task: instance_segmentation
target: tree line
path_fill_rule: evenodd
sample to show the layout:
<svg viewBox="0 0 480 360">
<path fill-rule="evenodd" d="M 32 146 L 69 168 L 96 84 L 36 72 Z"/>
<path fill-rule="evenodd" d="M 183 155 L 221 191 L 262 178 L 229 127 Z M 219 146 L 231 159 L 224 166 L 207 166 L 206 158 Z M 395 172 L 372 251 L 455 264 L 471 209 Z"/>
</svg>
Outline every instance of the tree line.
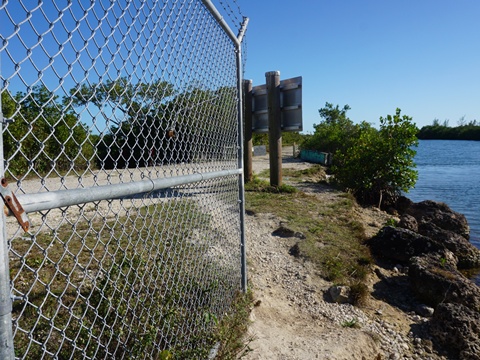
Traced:
<svg viewBox="0 0 480 360">
<path fill-rule="evenodd" d="M 89 167 L 94 152 L 95 138 L 91 136 L 86 126 L 78 121 L 78 117 L 75 113 L 71 103 L 64 99 L 60 101 L 58 96 L 49 91 L 43 86 L 36 86 L 28 94 L 20 91 L 13 95 L 6 91 L 1 92 L 2 113 L 5 118 L 10 120 L 3 134 L 4 157 L 7 171 L 16 176 L 32 171 L 38 173 L 47 173 L 54 170 L 65 171 L 71 169 L 80 170 Z"/>
<path fill-rule="evenodd" d="M 441 123 L 437 118 L 433 121 L 432 125 L 428 125 L 421 128 L 417 135 L 419 139 L 424 140 L 434 139 L 451 140 L 480 140 L 480 124 L 475 120 L 470 121 L 467 123 L 462 117 L 459 122 L 458 126 L 450 127 L 448 120 Z"/>
<path fill-rule="evenodd" d="M 30 172 L 45 174 L 52 172 L 61 173 L 96 168 L 109 169 L 193 161 L 198 154 L 210 159 L 225 153 L 225 143 L 236 142 L 236 125 L 229 121 L 236 114 L 235 99 L 237 90 L 233 87 L 223 87 L 213 90 L 191 87 L 184 91 L 177 91 L 173 85 L 165 81 L 133 84 L 124 77 L 113 81 L 80 85 L 69 90 L 69 94 L 61 98 L 42 85 L 35 86 L 28 92 L 20 91 L 14 94 L 4 90 L 1 95 L 3 117 L 11 120 L 3 133 L 4 153 L 7 171 L 15 177 Z M 88 126 L 80 121 L 80 113 L 91 114 L 93 124 Z M 96 116 L 106 122 L 106 128 L 100 128 Z"/>
</svg>

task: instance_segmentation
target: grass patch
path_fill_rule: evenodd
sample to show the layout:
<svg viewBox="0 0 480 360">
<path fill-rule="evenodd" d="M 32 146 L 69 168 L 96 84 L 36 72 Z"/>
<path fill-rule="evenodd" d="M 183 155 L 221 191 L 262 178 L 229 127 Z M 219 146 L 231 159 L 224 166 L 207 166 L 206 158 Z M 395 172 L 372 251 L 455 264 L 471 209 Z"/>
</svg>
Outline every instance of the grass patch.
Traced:
<svg viewBox="0 0 480 360">
<path fill-rule="evenodd" d="M 353 304 L 359 306 L 367 305 L 366 304 L 365 302 L 369 294 L 369 293 L 368 287 L 364 283 L 358 282 L 351 285 L 351 296 L 353 300 Z"/>
<path fill-rule="evenodd" d="M 23 300 L 14 302 L 13 307 L 15 353 L 20 358 L 41 358 L 46 352 L 59 359 L 82 358 L 132 358 L 148 356 L 163 359 L 181 359 L 206 358 L 213 345 L 220 340 L 217 329 L 225 314 L 234 314 L 240 305 L 231 306 L 238 289 L 240 270 L 229 265 L 233 262 L 222 252 L 209 254 L 212 244 L 218 244 L 221 234 L 214 231 L 211 216 L 204 213 L 194 200 L 181 200 L 160 205 L 127 210 L 124 216 L 105 218 L 97 212 L 92 217 L 69 223 L 66 219 L 60 228 L 38 233 L 33 240 L 15 239 L 10 243 L 10 272 L 15 296 L 20 296 Z"/>
<path fill-rule="evenodd" d="M 398 221 L 393 218 L 388 218 L 390 219 L 386 219 L 388 220 L 386 221 L 384 226 L 388 226 L 397 227 L 398 225 Z"/>
<path fill-rule="evenodd" d="M 314 165 L 306 169 L 301 170 L 297 170 L 289 168 L 282 169 L 282 174 L 287 177 L 297 179 L 303 179 L 307 178 L 312 177 L 324 180 L 326 179 L 326 173 L 325 168 L 320 165 Z"/>
<path fill-rule="evenodd" d="M 254 337 L 246 334 L 250 323 L 249 317 L 253 303 L 253 295 L 251 291 L 246 292 L 248 293 L 238 293 L 232 306 L 232 311 L 224 316 L 220 322 L 217 331 L 217 337 L 221 345 L 217 354 L 216 359 L 221 360 L 228 360 L 239 359 L 251 351 L 249 345 L 254 339 Z"/>
<path fill-rule="evenodd" d="M 283 184 L 279 186 L 272 186 L 269 182 L 258 177 L 254 175 L 252 181 L 245 183 L 245 191 L 263 192 L 268 193 L 293 193 L 297 191 L 297 189 L 291 185 Z"/>
<path fill-rule="evenodd" d="M 314 165 L 306 169 L 298 170 L 290 168 L 282 168 L 282 176 L 290 179 L 297 180 L 311 179 L 314 181 L 326 181 L 326 172 L 325 168 L 320 165 Z M 270 170 L 266 169 L 258 173 L 258 175 L 254 175 L 254 178 L 269 179 L 270 177 Z"/>
<path fill-rule="evenodd" d="M 291 193 L 270 193 L 259 191 L 253 191 L 246 194 L 246 208 L 257 213 L 272 213 L 283 219 L 287 220 L 290 229 L 306 234 L 306 239 L 298 244 L 300 254 L 308 258 L 315 263 L 323 277 L 338 284 L 347 285 L 357 284 L 365 279 L 369 271 L 369 265 L 373 262 L 369 250 L 364 244 L 365 234 L 363 225 L 355 219 L 354 212 L 355 201 L 350 194 L 341 194 L 330 202 L 319 202 L 316 196 L 301 192 Z"/>
</svg>

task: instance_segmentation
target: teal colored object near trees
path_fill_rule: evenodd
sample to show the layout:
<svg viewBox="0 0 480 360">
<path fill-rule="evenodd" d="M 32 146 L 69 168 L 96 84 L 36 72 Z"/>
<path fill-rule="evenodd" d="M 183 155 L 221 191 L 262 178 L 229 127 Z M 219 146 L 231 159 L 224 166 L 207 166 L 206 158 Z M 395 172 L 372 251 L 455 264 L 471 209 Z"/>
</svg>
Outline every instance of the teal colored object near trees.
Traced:
<svg viewBox="0 0 480 360">
<path fill-rule="evenodd" d="M 312 150 L 301 150 L 300 154 L 300 158 L 305 161 L 322 165 L 327 166 L 331 165 L 332 159 L 332 154 L 330 153 L 323 152 Z"/>
</svg>

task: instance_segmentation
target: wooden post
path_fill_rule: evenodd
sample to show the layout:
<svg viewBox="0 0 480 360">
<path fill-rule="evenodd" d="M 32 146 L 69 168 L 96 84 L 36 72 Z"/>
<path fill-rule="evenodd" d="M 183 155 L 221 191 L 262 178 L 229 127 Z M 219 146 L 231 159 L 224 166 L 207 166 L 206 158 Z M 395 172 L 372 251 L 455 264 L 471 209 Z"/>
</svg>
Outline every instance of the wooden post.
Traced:
<svg viewBox="0 0 480 360">
<path fill-rule="evenodd" d="M 244 104 L 244 114 L 243 112 L 244 120 L 244 174 L 245 182 L 250 182 L 253 178 L 252 155 L 253 146 L 252 141 L 252 80 L 244 80 L 243 84 Z"/>
<path fill-rule="evenodd" d="M 282 186 L 282 144 L 281 121 L 280 94 L 280 71 L 272 71 L 265 74 L 266 78 L 268 112 L 269 132 L 269 148 L 270 170 L 270 184 L 273 186 Z"/>
</svg>

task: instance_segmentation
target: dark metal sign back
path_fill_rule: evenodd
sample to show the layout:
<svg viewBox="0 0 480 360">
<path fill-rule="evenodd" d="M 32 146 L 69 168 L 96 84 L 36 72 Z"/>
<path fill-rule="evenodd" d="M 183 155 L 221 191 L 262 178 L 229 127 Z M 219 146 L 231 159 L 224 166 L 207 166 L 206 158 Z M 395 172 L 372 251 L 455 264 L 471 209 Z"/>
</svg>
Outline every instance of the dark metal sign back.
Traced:
<svg viewBox="0 0 480 360">
<path fill-rule="evenodd" d="M 280 83 L 281 124 L 282 131 L 291 132 L 299 132 L 303 130 L 302 111 L 302 76 L 283 80 Z M 267 92 L 266 84 L 252 87 L 252 110 L 253 114 L 252 125 L 252 131 L 256 133 L 268 133 L 268 115 Z"/>
</svg>

